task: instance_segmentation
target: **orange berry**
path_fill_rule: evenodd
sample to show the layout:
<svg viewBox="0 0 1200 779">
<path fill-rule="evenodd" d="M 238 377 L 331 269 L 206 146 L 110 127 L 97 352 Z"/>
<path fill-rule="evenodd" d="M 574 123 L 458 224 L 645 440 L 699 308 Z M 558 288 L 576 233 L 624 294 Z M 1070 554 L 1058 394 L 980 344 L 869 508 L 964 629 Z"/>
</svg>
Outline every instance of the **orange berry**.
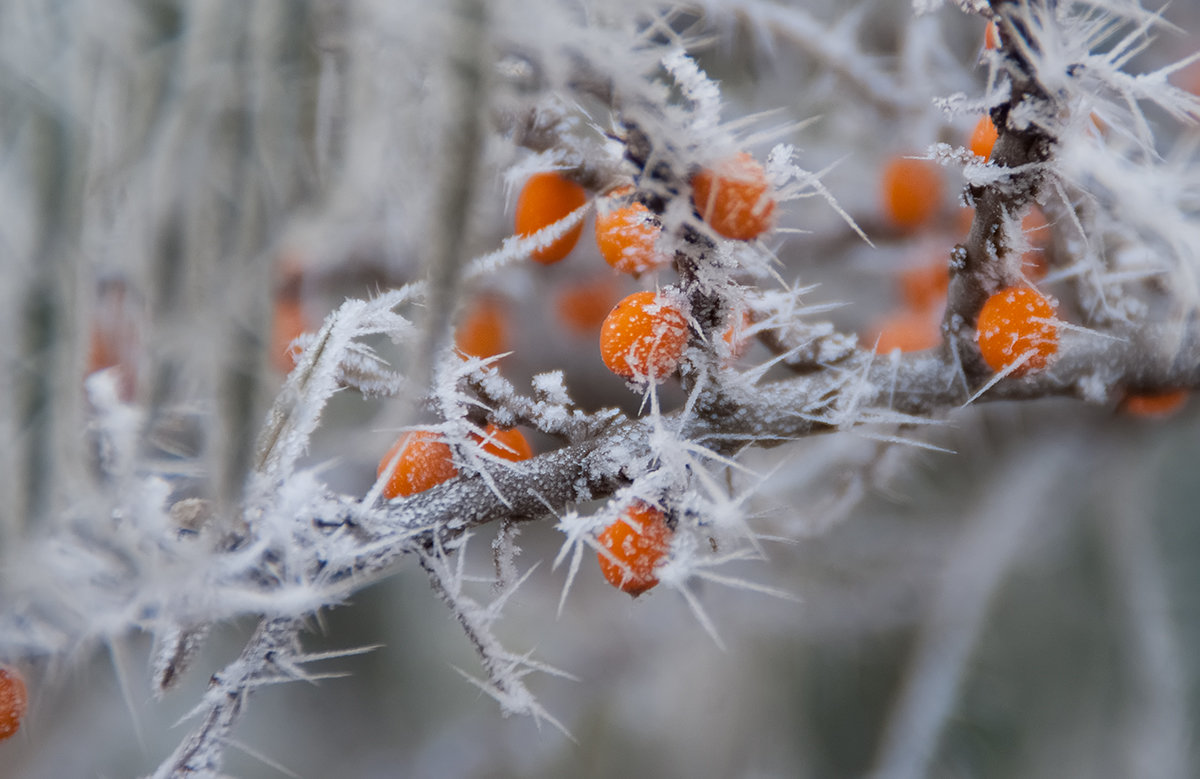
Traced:
<svg viewBox="0 0 1200 779">
<path fill-rule="evenodd" d="M 377 469 L 377 477 L 382 477 L 394 458 L 397 459 L 381 492 L 387 500 L 417 494 L 458 476 L 459 472 L 453 462 L 452 450 L 440 433 L 429 431 L 412 431 L 401 436 L 382 458 Z M 491 455 L 514 462 L 525 460 L 533 456 L 532 448 L 522 433 L 515 429 L 502 429 L 490 424 L 484 430 L 483 436 L 472 434 L 472 438 L 481 444 L 483 450 Z"/>
<path fill-rule="evenodd" d="M 609 265 L 621 272 L 636 275 L 660 267 L 669 262 L 669 258 L 656 251 L 655 246 L 661 230 L 649 209 L 639 201 L 625 206 L 609 210 L 601 210 L 597 215 L 595 225 L 595 236 L 601 255 Z"/>
<path fill-rule="evenodd" d="M 900 284 L 902 296 L 906 304 L 913 310 L 924 312 L 937 308 L 944 300 L 947 294 L 949 282 L 948 265 L 946 261 L 937 261 L 905 269 L 900 273 Z"/>
<path fill-rule="evenodd" d="M 938 322 L 928 311 L 901 311 L 890 316 L 875 325 L 874 331 L 878 334 L 874 350 L 878 354 L 890 354 L 895 348 L 903 352 L 912 352 L 925 350 L 937 346 L 941 340 L 941 334 Z"/>
<path fill-rule="evenodd" d="M 307 320 L 299 296 L 285 295 L 277 298 L 274 305 L 269 355 L 271 364 L 279 373 L 286 374 L 294 370 L 297 352 L 291 348 L 292 342 L 309 329 Z"/>
<path fill-rule="evenodd" d="M 607 316 L 601 328 L 600 343 L 602 360 L 611 371 L 626 378 L 648 379 L 658 381 L 673 372 L 681 359 L 687 344 L 687 320 L 682 311 L 665 297 L 645 290 L 626 297 Z"/>
<path fill-rule="evenodd" d="M 772 227 L 776 204 L 764 169 L 750 154 L 743 152 L 718 163 L 711 169 L 702 169 L 692 178 L 693 202 L 704 221 L 720 235 L 737 240 L 752 240 Z"/>
<path fill-rule="evenodd" d="M 1187 400 L 1188 392 L 1182 389 L 1145 393 L 1129 393 L 1124 399 L 1121 405 L 1122 410 L 1130 415 L 1145 418 L 1162 418 L 1172 415 L 1183 407 Z"/>
<path fill-rule="evenodd" d="M 624 516 L 603 530 L 597 538 L 598 543 L 608 554 L 600 551 L 598 558 L 602 574 L 610 584 L 635 597 L 656 586 L 659 582 L 654 573 L 655 568 L 666 557 L 669 550 L 672 533 L 667 525 L 662 511 L 642 503 L 637 503 L 628 509 Z"/>
<path fill-rule="evenodd" d="M 452 451 L 441 434 L 430 431 L 412 431 L 401 436 L 382 459 L 377 470 L 377 477 L 382 477 L 396 457 L 395 463 L 382 490 L 383 496 L 389 500 L 402 496 L 406 497 L 429 489 L 458 475 L 458 471 L 454 465 Z"/>
<path fill-rule="evenodd" d="M 483 439 L 476 439 L 482 441 L 483 450 L 493 455 L 509 461 L 517 462 L 529 459 L 533 456 L 532 448 L 523 434 L 517 429 L 502 429 L 490 423 L 485 429 Z"/>
<path fill-rule="evenodd" d="M 483 358 L 491 357 L 508 351 L 508 325 L 506 311 L 502 301 L 494 297 L 486 295 L 475 300 L 456 331 L 455 345 L 458 350 L 465 355 Z"/>
<path fill-rule="evenodd" d="M 579 185 L 565 178 L 557 172 L 536 173 L 528 179 L 518 198 L 515 215 L 515 232 L 522 237 L 529 236 L 562 219 L 585 204 L 587 200 L 586 191 Z M 531 259 L 543 264 L 550 264 L 564 259 L 575 246 L 582 232 L 582 221 L 553 243 L 531 252 Z"/>
<path fill-rule="evenodd" d="M 6 740 L 15 734 L 18 730 L 27 710 L 28 698 L 26 686 L 22 677 L 15 669 L 0 665 L 0 741 Z"/>
<path fill-rule="evenodd" d="M 995 50 L 999 45 L 999 35 L 994 21 L 989 21 L 985 30 L 984 45 L 987 50 Z"/>
<path fill-rule="evenodd" d="M 1010 287 L 994 294 L 984 303 L 977 321 L 977 341 L 982 356 L 992 370 L 999 372 L 1027 354 L 1024 363 L 1011 374 L 1018 376 L 1046 367 L 1050 357 L 1056 353 L 1058 344 L 1058 325 L 1055 319 L 1055 307 L 1049 300 L 1030 287 Z"/>
<path fill-rule="evenodd" d="M 976 124 L 969 143 L 970 150 L 976 155 L 985 159 L 990 158 L 994 145 L 998 138 L 998 131 L 990 116 L 984 115 Z"/>
<path fill-rule="evenodd" d="M 592 334 L 600 327 L 607 315 L 616 304 L 620 295 L 620 284 L 610 274 L 566 285 L 559 291 L 556 301 L 556 309 L 559 318 L 568 329 L 579 335 Z"/>
<path fill-rule="evenodd" d="M 883 208 L 885 217 L 896 227 L 906 232 L 928 224 L 941 208 L 943 189 L 941 172 L 937 165 L 926 160 L 895 157 L 885 165 L 882 178 Z"/>
</svg>

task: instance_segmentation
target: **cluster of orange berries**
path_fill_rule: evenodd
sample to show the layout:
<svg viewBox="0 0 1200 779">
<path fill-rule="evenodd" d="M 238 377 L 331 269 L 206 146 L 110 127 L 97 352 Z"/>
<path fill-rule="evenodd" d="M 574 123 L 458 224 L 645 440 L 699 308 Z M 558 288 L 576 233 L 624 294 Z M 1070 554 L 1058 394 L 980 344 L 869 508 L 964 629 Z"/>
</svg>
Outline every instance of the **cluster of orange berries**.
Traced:
<svg viewBox="0 0 1200 779">
<path fill-rule="evenodd" d="M 1002 289 L 991 296 L 980 311 L 976 328 L 978 344 L 983 359 L 993 371 L 1002 371 L 1019 362 L 1011 373 L 1016 376 L 1044 368 L 1057 349 L 1058 327 L 1053 303 L 1031 287 L 1018 286 Z M 949 279 L 947 261 L 939 261 L 907 269 L 899 277 L 904 308 L 877 324 L 876 352 L 924 350 L 939 345 L 941 338 L 939 323 L 941 307 L 948 289 Z M 888 164 L 884 174 L 885 212 L 895 226 L 910 230 L 926 226 L 941 207 L 941 180 L 936 169 L 921 160 L 897 159 Z M 975 131 L 971 144 L 973 152 L 984 157 L 990 155 L 996 132 L 989 117 L 984 117 Z M 1037 208 L 1023 221 L 1023 228 L 1037 242 L 1042 242 L 1047 225 Z M 1039 251 L 1034 249 L 1023 260 L 1033 281 L 1045 274 Z"/>
<path fill-rule="evenodd" d="M 697 172 L 692 178 L 693 203 L 703 220 L 719 235 L 735 240 L 752 241 L 771 228 L 774 222 L 776 205 L 764 168 L 748 153 L 741 153 Z M 662 225 L 645 205 L 634 198 L 633 186 L 625 185 L 610 191 L 600 203 L 595 225 L 596 242 L 602 256 L 608 264 L 620 272 L 636 275 L 662 267 L 670 260 L 656 249 Z M 528 237 L 563 219 L 586 203 L 587 194 L 583 187 L 556 172 L 544 172 L 530 176 L 517 199 L 514 228 L 517 236 Z M 552 264 L 565 258 L 574 248 L 582 234 L 581 222 L 553 242 L 531 252 L 531 259 L 543 264 Z"/>
<path fill-rule="evenodd" d="M 629 295 L 608 310 L 616 288 L 611 283 L 598 294 L 594 281 L 570 288 L 558 304 L 567 325 L 577 332 L 600 326 L 601 361 L 614 373 L 628 379 L 659 382 L 676 370 L 687 347 L 689 324 L 684 304 L 671 293 L 644 291 Z M 776 205 L 764 168 L 745 153 L 698 172 L 692 180 L 694 206 L 712 230 L 725 238 L 748 241 L 772 228 Z M 598 536 L 600 566 L 607 581 L 627 592 L 638 595 L 658 583 L 652 572 L 669 548 L 670 532 L 662 512 L 640 502 Z M 596 219 L 596 242 L 602 256 L 615 270 L 636 276 L 663 267 L 669 260 L 658 248 L 662 225 L 627 185 L 605 196 Z M 401 436 L 380 461 L 377 472 L 385 499 L 411 496 L 458 476 L 452 450 L 443 436 L 433 431 L 414 431 Z M 586 204 L 587 194 L 582 187 L 554 171 L 532 175 L 518 197 L 514 226 L 517 236 L 529 237 L 563 219 Z M 485 296 L 474 306 L 456 333 L 456 349 L 466 355 L 490 357 L 503 351 L 507 342 L 505 314 L 500 300 Z M 513 462 L 532 457 L 532 449 L 519 430 L 499 430 L 490 424 L 480 440 L 483 451 Z M 583 234 L 581 223 L 529 254 L 534 261 L 548 265 L 566 258 Z M 745 311 L 732 312 L 723 340 L 732 357 L 744 350 L 750 319 Z"/>
<path fill-rule="evenodd" d="M 688 326 L 685 308 L 668 293 L 637 292 L 612 305 L 617 290 L 613 284 L 590 281 L 565 289 L 557 305 L 564 321 L 573 332 L 587 332 L 600 325 L 601 359 L 611 371 L 627 379 L 660 381 L 675 371 L 687 347 Z M 715 233 L 728 239 L 751 241 L 773 227 L 777 205 L 763 167 L 748 154 L 742 153 L 697 172 L 692 178 L 693 204 L 701 217 Z M 659 249 L 661 222 L 635 195 L 632 185 L 614 189 L 599 201 L 594 234 L 601 255 L 613 269 L 636 277 L 666 266 L 671 259 Z M 588 197 L 584 188 L 553 171 L 532 175 L 518 197 L 514 226 L 517 236 L 529 237 L 564 218 L 584 205 Z M 464 353 L 487 357 L 498 351 L 504 324 L 500 316 L 484 304 L 471 313 L 459 329 L 456 347 Z M 549 265 L 567 257 L 583 234 L 580 223 L 552 242 L 530 252 L 532 260 Z M 724 336 L 735 356 L 745 343 L 734 336 L 746 329 L 734 322 Z"/>
<path fill-rule="evenodd" d="M 1021 361 L 1012 371 L 1015 376 L 1043 368 L 1057 349 L 1058 328 L 1053 303 L 1029 286 L 1005 288 L 992 295 L 981 310 L 977 325 L 977 339 L 983 359 L 993 371 L 1001 371 Z M 920 351 L 940 344 L 940 312 L 949 284 L 948 263 L 940 258 L 936 262 L 907 269 L 899 275 L 904 308 L 877 324 L 876 352 Z M 897 157 L 885 164 L 882 177 L 882 214 L 895 230 L 909 234 L 932 226 L 942 210 L 944 191 L 939 167 L 926 160 Z M 1038 281 L 1045 273 L 1038 244 L 1044 243 L 1047 223 L 1036 207 L 1025 219 L 1022 226 L 1036 246 L 1022 258 L 1028 280 Z M 985 115 L 976 123 L 967 145 L 976 156 L 989 160 L 999 134 L 990 116 Z M 993 50 L 998 40 L 994 23 L 989 25 L 984 45 Z"/>
<path fill-rule="evenodd" d="M 935 347 L 940 341 L 940 310 L 949 284 L 948 261 L 939 258 L 936 262 L 903 271 L 900 276 L 901 290 L 905 306 L 876 323 L 871 329 L 876 334 L 875 351 L 884 355 L 898 349 L 903 352 L 919 351 Z M 895 156 L 884 165 L 881 180 L 881 211 L 886 221 L 898 232 L 908 234 L 933 226 L 942 211 L 944 184 L 939 166 L 927 160 Z"/>
<path fill-rule="evenodd" d="M 0 664 L 0 741 L 6 740 L 15 734 L 18 730 L 27 710 L 28 698 L 26 686 L 22 677 L 15 669 Z"/>
<path fill-rule="evenodd" d="M 662 511 L 642 503 L 637 503 L 596 537 L 599 546 L 598 559 L 602 574 L 612 585 L 634 596 L 641 594 L 659 583 L 653 572 L 669 551 L 671 532 Z M 451 448 L 441 434 L 426 430 L 408 432 L 397 440 L 380 461 L 376 477 L 383 480 L 382 493 L 387 500 L 414 495 L 459 476 Z M 515 429 L 504 430 L 489 424 L 481 436 L 473 436 L 485 452 L 511 462 L 527 460 L 533 456 L 532 448 L 522 433 Z M 3 672 L 0 668 L 0 739 L 5 736 Z M 21 711 L 24 704 L 22 686 Z"/>
<path fill-rule="evenodd" d="M 377 478 L 387 478 L 383 485 L 382 493 L 387 500 L 417 494 L 458 476 L 451 448 L 442 435 L 433 431 L 417 430 L 402 435 L 381 459 L 377 471 Z M 473 436 L 484 452 L 515 463 L 533 456 L 532 448 L 522 433 L 515 429 L 504 430 L 489 424 L 481 436 Z"/>
<path fill-rule="evenodd" d="M 990 369 L 997 372 L 1008 370 L 1013 377 L 1044 369 L 1058 349 L 1059 326 L 1054 302 L 1028 285 L 1003 288 L 990 296 L 978 314 L 975 337 L 983 359 Z M 934 347 L 940 342 L 938 315 L 948 287 L 947 263 L 940 261 L 901 272 L 900 281 L 905 308 L 877 325 L 876 352 L 918 351 Z M 895 158 L 885 166 L 882 183 L 884 215 L 896 230 L 910 232 L 929 226 L 938 214 L 943 196 L 941 176 L 935 166 L 924 160 Z M 1037 282 L 1047 273 L 1042 251 L 1048 239 L 1049 224 L 1036 206 L 1022 221 L 1022 229 L 1034 246 L 1022 258 L 1023 273 L 1028 281 Z M 1182 390 L 1127 394 L 1121 404 L 1122 411 L 1135 416 L 1158 417 L 1169 415 L 1184 405 L 1188 394 Z M 989 160 L 999 134 L 990 116 L 985 115 L 977 121 L 967 145 L 976 156 Z M 989 50 L 998 47 L 998 37 L 994 23 L 989 23 L 984 44 Z"/>
</svg>

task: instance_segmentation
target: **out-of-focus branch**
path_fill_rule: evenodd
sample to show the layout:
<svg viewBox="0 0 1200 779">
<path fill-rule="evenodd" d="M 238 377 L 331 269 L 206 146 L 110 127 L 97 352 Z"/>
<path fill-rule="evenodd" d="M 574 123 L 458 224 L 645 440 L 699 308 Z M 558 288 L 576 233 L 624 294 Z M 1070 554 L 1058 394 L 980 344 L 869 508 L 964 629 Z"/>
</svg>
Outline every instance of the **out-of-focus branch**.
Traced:
<svg viewBox="0 0 1200 779">
<path fill-rule="evenodd" d="M 713 4 L 700 2 L 695 4 L 711 13 L 731 13 L 757 31 L 764 30 L 793 45 L 827 68 L 859 98 L 869 101 L 887 114 L 894 114 L 906 109 L 925 109 L 916 101 L 906 101 L 898 83 L 889 73 L 874 66 L 870 57 L 856 47 L 853 28 L 848 25 L 830 27 L 798 8 L 761 0 L 738 0 Z M 858 16 L 850 12 L 851 21 Z"/>
<path fill-rule="evenodd" d="M 1062 471 L 1048 466 L 1045 458 L 1021 457 L 995 476 L 983 506 L 950 551 L 932 603 L 923 623 L 904 683 L 887 724 L 872 779 L 915 779 L 927 775 L 945 724 L 950 715 L 965 671 L 991 602 L 1015 560 L 1022 540 L 1040 518 L 1052 514 L 1054 487 Z"/>
<path fill-rule="evenodd" d="M 233 728 L 244 712 L 250 693 L 264 685 L 297 678 L 288 666 L 299 650 L 300 620 L 279 618 L 263 620 L 238 659 L 213 676 L 203 702 L 196 712 L 202 716 L 201 723 L 159 767 L 153 775 L 153 779 L 202 779 L 218 775 L 225 748 Z"/>
</svg>

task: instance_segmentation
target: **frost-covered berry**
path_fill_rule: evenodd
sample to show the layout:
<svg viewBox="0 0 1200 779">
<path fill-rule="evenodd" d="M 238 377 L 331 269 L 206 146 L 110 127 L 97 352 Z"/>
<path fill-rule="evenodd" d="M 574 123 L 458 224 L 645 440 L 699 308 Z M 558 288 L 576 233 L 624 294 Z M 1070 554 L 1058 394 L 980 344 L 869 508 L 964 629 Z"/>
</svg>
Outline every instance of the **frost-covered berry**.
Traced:
<svg viewBox="0 0 1200 779">
<path fill-rule="evenodd" d="M 940 210 L 943 198 L 943 182 L 941 172 L 937 165 L 927 160 L 895 157 L 884 166 L 881 185 L 883 212 L 886 218 L 896 227 L 905 231 L 911 231 L 930 223 Z"/>
<path fill-rule="evenodd" d="M 615 373 L 629 379 L 645 379 L 660 381 L 672 373 L 681 359 L 687 344 L 687 320 L 681 309 L 666 296 L 645 291 L 630 295 L 620 302 L 609 314 L 602 325 L 600 339 L 601 356 L 606 366 Z"/>
<path fill-rule="evenodd" d="M 638 503 L 631 507 L 623 516 L 600 533 L 596 540 L 604 551 L 598 553 L 599 564 L 603 575 L 610 584 L 635 597 L 659 584 L 654 570 L 668 554 L 672 532 L 667 525 L 663 512 L 649 505 Z"/>
<path fill-rule="evenodd" d="M 970 138 L 969 147 L 974 154 L 985 159 L 989 159 L 998 137 L 998 131 L 990 116 L 984 115 L 977 123 Z"/>
<path fill-rule="evenodd" d="M 656 251 L 656 245 L 661 229 L 648 208 L 639 202 L 634 202 L 627 205 L 611 209 L 601 209 L 597 215 L 595 225 L 595 236 L 601 255 L 610 266 L 621 272 L 636 275 L 658 268 L 668 263 L 670 258 Z"/>
<path fill-rule="evenodd" d="M 776 203 L 763 167 L 750 154 L 743 152 L 696 174 L 692 180 L 694 205 L 705 222 L 721 236 L 738 240 L 752 240 L 773 227 Z"/>
<path fill-rule="evenodd" d="M 544 172 L 531 176 L 520 193 L 516 206 L 515 219 L 515 233 L 522 237 L 531 235 L 562 219 L 585 204 L 587 199 L 586 191 L 579 185 L 554 172 Z M 583 226 L 580 222 L 557 240 L 546 246 L 531 252 L 531 259 L 543 264 L 550 264 L 561 260 L 567 256 L 574 247 L 582 233 Z"/>
<path fill-rule="evenodd" d="M 18 730 L 27 710 L 28 699 L 26 686 L 22 677 L 15 669 L 0 665 L 0 742 L 14 735 Z"/>
<path fill-rule="evenodd" d="M 532 448 L 523 434 L 517 429 L 502 429 L 490 423 L 485 429 L 481 443 L 484 451 L 503 459 L 515 462 L 530 459 L 533 455 Z"/>
<path fill-rule="evenodd" d="M 383 496 L 389 500 L 399 497 L 406 497 L 429 489 L 458 475 L 453 459 L 453 453 L 441 434 L 430 431 L 412 431 L 401 436 L 381 460 L 377 472 L 377 477 L 382 477 L 387 469 L 391 469 L 382 491 Z"/>
<path fill-rule="evenodd" d="M 412 431 L 401 436 L 380 461 L 376 477 L 382 477 L 391 466 L 390 476 L 381 491 L 387 500 L 419 493 L 458 476 L 459 472 L 453 463 L 453 452 L 441 434 L 431 431 Z M 483 437 L 473 434 L 472 439 L 479 443 L 484 451 L 499 458 L 515 462 L 528 459 L 533 455 L 532 448 L 522 433 L 515 429 L 502 429 L 490 424 L 484 429 Z"/>
<path fill-rule="evenodd" d="M 977 339 L 981 355 L 991 369 L 998 372 L 1023 359 L 1023 363 L 1011 374 L 1017 376 L 1044 368 L 1058 349 L 1058 324 L 1055 318 L 1055 308 L 1052 302 L 1030 287 L 1010 287 L 990 296 L 980 311 L 977 323 Z"/>
</svg>

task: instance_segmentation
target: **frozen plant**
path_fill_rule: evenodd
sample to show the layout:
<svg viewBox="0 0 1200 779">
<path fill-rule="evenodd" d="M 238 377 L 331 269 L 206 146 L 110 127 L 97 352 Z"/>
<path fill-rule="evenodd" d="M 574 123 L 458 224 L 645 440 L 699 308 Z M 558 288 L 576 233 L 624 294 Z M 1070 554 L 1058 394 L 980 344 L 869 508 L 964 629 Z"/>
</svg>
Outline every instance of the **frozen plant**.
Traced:
<svg viewBox="0 0 1200 779">
<path fill-rule="evenodd" d="M 326 676 L 312 667 L 361 650 L 307 651 L 308 629 L 367 586 L 415 567 L 455 618 L 481 665 L 471 679 L 510 713 L 572 733 L 571 721 L 535 696 L 530 676 L 581 673 L 570 660 L 510 647 L 501 630 L 539 566 L 522 545 L 523 528 L 547 526 L 561 535 L 549 560 L 559 614 L 569 613 L 589 568 L 632 595 L 668 589 L 718 647 L 726 644 L 718 589 L 747 601 L 793 599 L 793 587 L 743 563 L 765 560 L 771 543 L 833 533 L 869 493 L 893 485 L 888 463 L 898 453 L 947 451 L 943 429 L 989 402 L 1070 398 L 1107 411 L 1163 413 L 1200 385 L 1200 102 L 1182 79 L 1197 58 L 1157 50 L 1174 25 L 1134 0 L 918 0 L 913 9 L 794 7 L 758 0 L 707 3 L 261 0 L 74 1 L 47 6 L 19 1 L 0 8 L 1 179 L 0 242 L 7 272 L 1 429 L 6 440 L 0 522 L 0 661 L 44 680 L 137 633 L 150 634 L 152 691 L 162 697 L 190 673 L 212 674 L 175 749 L 145 767 L 155 777 L 218 777 L 251 696 L 265 686 Z M 926 775 L 987 612 L 1039 510 L 1062 504 L 1069 457 L 1029 443 L 1045 456 L 996 470 L 1022 488 L 1015 514 L 1002 489 L 985 489 L 934 597 L 873 764 L 881 778 Z M 1138 770 L 1187 772 L 1186 707 L 1166 696 L 1154 711 L 1166 724 Z M 1115 521 L 1130 598 L 1165 599 L 1150 540 Z M 217 668 L 195 669 L 215 628 L 249 617 L 257 624 L 238 655 Z M 1130 627 L 1165 637 L 1144 651 L 1165 669 L 1144 684 L 1160 694 L 1180 673 L 1169 623 Z M 760 493 L 776 474 L 796 482 L 782 517 L 762 517 Z M 495 575 L 481 583 L 466 547 L 491 533 Z M 972 149 L 965 130 L 986 114 L 996 135 L 986 154 Z M 893 300 L 898 280 L 908 309 L 880 326 L 864 319 Z M 930 268 L 911 258 L 937 244 Z M 811 461 L 790 455 L 805 438 Z"/>
</svg>

